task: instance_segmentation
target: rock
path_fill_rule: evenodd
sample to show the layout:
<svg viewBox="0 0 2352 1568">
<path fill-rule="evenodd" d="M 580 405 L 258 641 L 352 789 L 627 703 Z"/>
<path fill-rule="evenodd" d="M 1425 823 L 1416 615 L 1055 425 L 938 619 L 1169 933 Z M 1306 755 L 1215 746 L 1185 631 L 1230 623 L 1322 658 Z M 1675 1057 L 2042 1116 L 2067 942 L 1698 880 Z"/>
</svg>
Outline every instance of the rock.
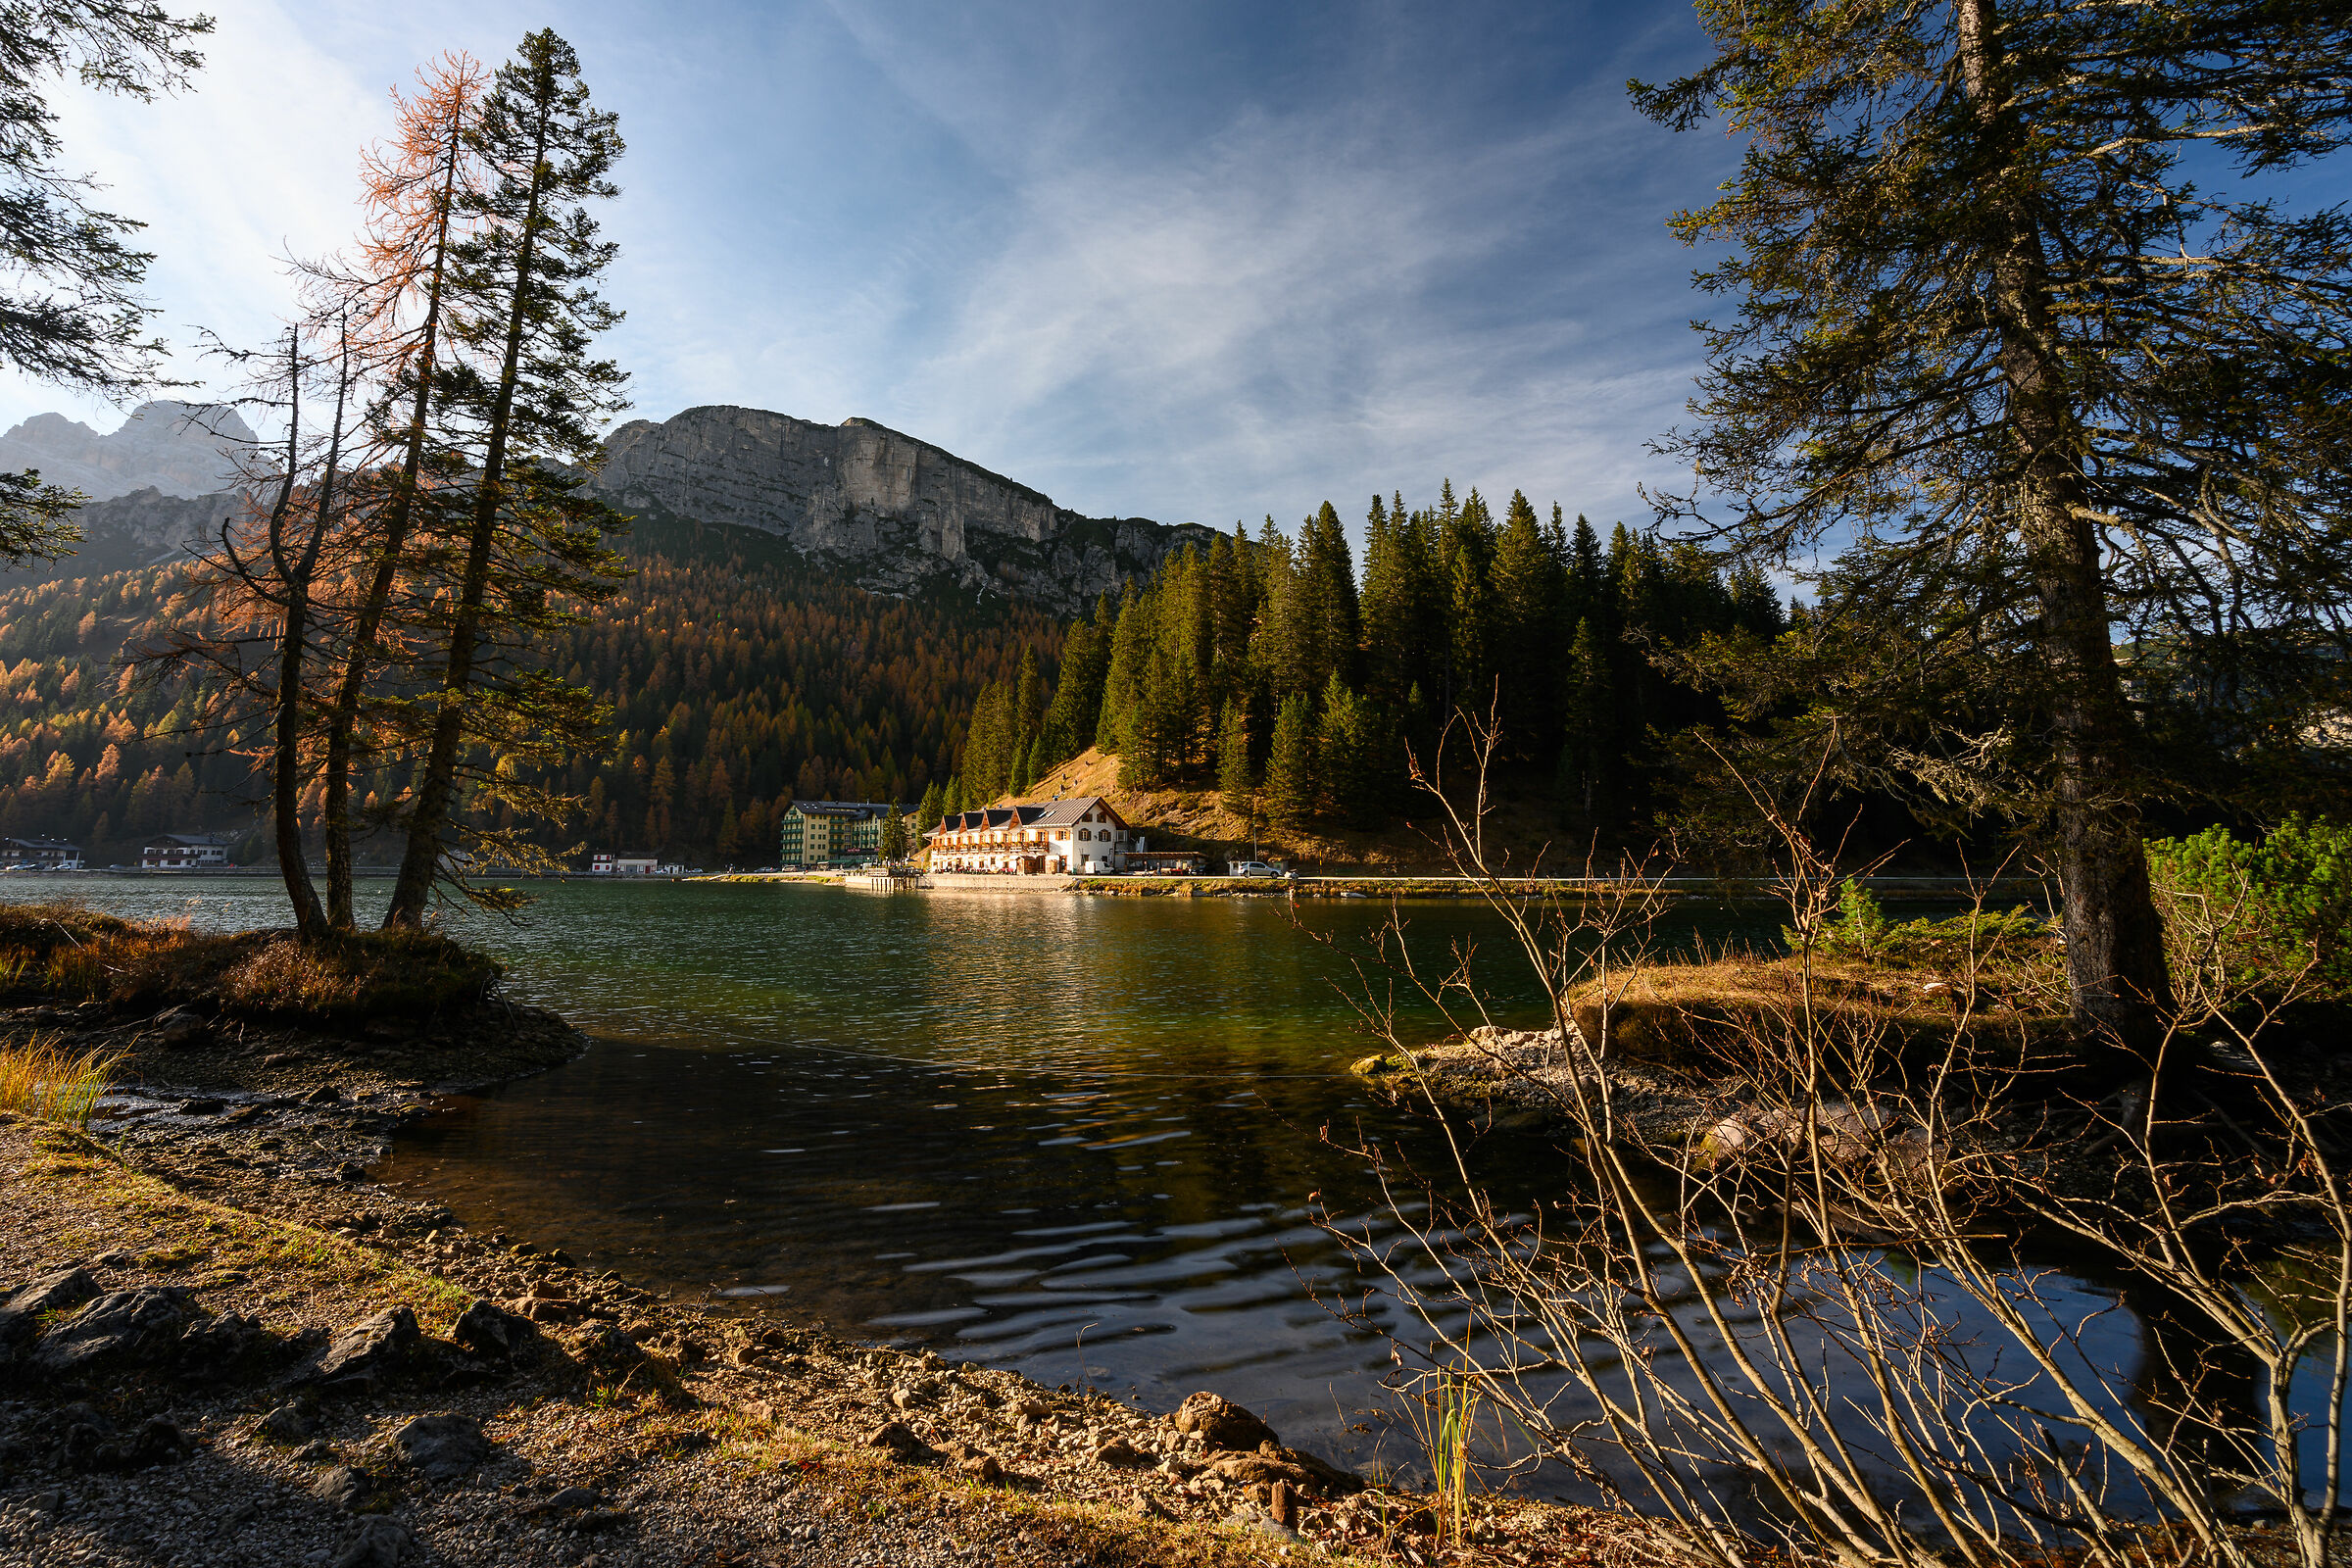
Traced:
<svg viewBox="0 0 2352 1568">
<path fill-rule="evenodd" d="M 313 1464 L 322 1464 L 336 1458 L 336 1451 L 333 1446 L 322 1440 L 315 1440 L 293 1453 L 292 1458 L 299 1462 Z"/>
<path fill-rule="evenodd" d="M 297 1403 L 288 1403 L 274 1408 L 262 1417 L 256 1429 L 259 1434 L 275 1442 L 287 1444 L 299 1443 L 311 1437 L 317 1430 L 318 1423 L 314 1412 Z"/>
<path fill-rule="evenodd" d="M 366 1177 L 366 1167 L 355 1160 L 346 1160 L 339 1165 L 335 1172 L 335 1180 L 345 1183 L 356 1183 L 364 1181 Z"/>
<path fill-rule="evenodd" d="M 59 1270 L 31 1282 L 0 1301 L 0 1348 L 33 1338 L 38 1331 L 41 1315 L 78 1307 L 102 1294 L 98 1281 L 87 1269 L 76 1266 Z"/>
<path fill-rule="evenodd" d="M 1015 592 L 1066 613 L 1149 571 L 1180 545 L 1208 546 L 1207 530 L 1136 519 L 1090 519 L 1055 506 L 1050 498 L 926 443 L 858 417 L 828 426 L 752 408 L 707 407 L 686 410 L 665 422 L 631 420 L 612 431 L 591 491 L 623 511 L 652 511 L 710 524 L 732 524 L 773 534 L 869 590 L 901 594 L 932 582 L 1000 595 Z"/>
<path fill-rule="evenodd" d="M 576 1352 L 592 1365 L 609 1373 L 633 1368 L 646 1362 L 646 1352 L 636 1340 L 615 1326 L 608 1324 L 586 1331 L 572 1342 Z"/>
<path fill-rule="evenodd" d="M 1236 1510 L 1227 1521 L 1231 1524 L 1288 1544 L 1302 1540 L 1296 1531 L 1280 1523 L 1264 1509 L 1254 1503 L 1250 1503 Z"/>
<path fill-rule="evenodd" d="M 30 1360 L 37 1370 L 53 1375 L 72 1373 L 108 1357 L 147 1355 L 175 1340 L 194 1312 L 191 1294 L 181 1287 L 115 1292 L 102 1297 L 70 1321 L 43 1336 Z"/>
<path fill-rule="evenodd" d="M 1253 1414 L 1212 1393 L 1201 1390 L 1188 1396 L 1169 1419 L 1177 1431 L 1200 1437 L 1210 1449 L 1255 1450 L 1261 1444 L 1279 1442 L 1271 1428 Z"/>
<path fill-rule="evenodd" d="M 219 1097 L 200 1096 L 190 1098 L 180 1102 L 177 1112 L 184 1116 L 205 1116 L 218 1115 L 227 1108 L 226 1102 Z"/>
<path fill-rule="evenodd" d="M 1266 1509 L 1276 1523 L 1287 1529 L 1295 1531 L 1298 1523 L 1297 1506 L 1294 1490 L 1287 1481 L 1279 1481 L 1272 1484 Z"/>
<path fill-rule="evenodd" d="M 80 1470 L 131 1470 L 177 1462 L 191 1456 L 198 1445 L 173 1423 L 161 1417 L 147 1420 L 129 1438 L 117 1437 L 108 1421 L 87 1403 L 75 1403 L 59 1412 L 65 1429 L 60 1446 L 62 1461 L 70 1468 Z"/>
<path fill-rule="evenodd" d="M 1313 1492 L 1329 1494 L 1347 1494 L 1363 1490 L 1362 1479 L 1338 1469 L 1310 1453 L 1266 1443 L 1255 1453 L 1225 1452 L 1212 1455 L 1205 1470 L 1233 1484 L 1247 1486 L 1287 1484 L 1297 1492 Z"/>
<path fill-rule="evenodd" d="M 429 1481 L 441 1482 L 453 1481 L 478 1466 L 490 1451 L 490 1445 L 475 1417 L 445 1411 L 416 1416 L 394 1432 L 394 1441 L 411 1464 Z"/>
<path fill-rule="evenodd" d="M 968 1475 L 985 1485 L 999 1485 L 1004 1480 L 1004 1471 L 996 1457 L 974 1445 L 960 1441 L 947 1444 L 941 1450 L 957 1472 Z"/>
<path fill-rule="evenodd" d="M 267 1332 L 256 1317 L 232 1313 L 201 1321 L 185 1328 L 172 1351 L 174 1367 L 181 1377 L 200 1382 L 216 1382 L 227 1379 L 245 1355 L 268 1342 Z"/>
<path fill-rule="evenodd" d="M 504 1359 L 515 1356 L 536 1337 L 536 1331 L 529 1321 L 504 1311 L 487 1300 L 475 1300 L 458 1320 L 452 1332 L 457 1343 L 480 1354 Z"/>
<path fill-rule="evenodd" d="M 304 1103 L 315 1104 L 330 1104 L 340 1102 L 344 1098 L 341 1090 L 333 1084 L 322 1084 L 301 1098 Z"/>
<path fill-rule="evenodd" d="M 187 1049 L 203 1044 L 210 1034 L 211 1026 L 206 1019 L 184 1006 L 174 1006 L 164 1010 L 150 1020 L 149 1029 L 169 1049 Z"/>
<path fill-rule="evenodd" d="M 589 1489 L 576 1486 L 570 1486 L 562 1489 L 548 1497 L 527 1505 L 518 1512 L 531 1515 L 561 1512 L 572 1512 L 596 1506 L 602 1501 L 600 1494 Z"/>
<path fill-rule="evenodd" d="M 326 1470 L 312 1487 L 312 1494 L 320 1501 L 348 1512 L 358 1512 L 371 1499 L 374 1490 L 372 1481 L 365 1472 L 349 1465 L 338 1464 Z"/>
<path fill-rule="evenodd" d="M 377 1518 L 365 1521 L 351 1542 L 331 1560 L 330 1568 L 395 1568 L 415 1547 L 415 1539 L 408 1529 L 388 1519 Z"/>
<path fill-rule="evenodd" d="M 336 1335 L 310 1375 L 312 1380 L 323 1384 L 376 1381 L 396 1370 L 417 1346 L 420 1337 L 414 1311 L 405 1306 L 393 1308 L 344 1328 Z"/>
<path fill-rule="evenodd" d="M 209 497 L 237 487 L 241 455 L 256 438 L 235 410 L 225 405 L 155 401 L 139 404 L 118 429 L 104 435 L 61 414 L 35 414 L 0 435 L 0 469 L 37 467 L 45 481 L 80 491 L 95 502 L 152 489 L 159 498 Z M 168 546 L 180 542 L 176 536 L 159 541 Z"/>
<path fill-rule="evenodd" d="M 1092 1457 L 1095 1463 L 1115 1467 L 1143 1467 L 1153 1463 L 1152 1459 L 1123 1437 L 1114 1437 L 1094 1450 Z"/>
<path fill-rule="evenodd" d="M 933 1451 L 903 1422 L 891 1421 L 882 1424 L 867 1434 L 863 1441 L 865 1446 L 882 1449 L 902 1463 L 910 1463 L 933 1456 Z"/>
</svg>

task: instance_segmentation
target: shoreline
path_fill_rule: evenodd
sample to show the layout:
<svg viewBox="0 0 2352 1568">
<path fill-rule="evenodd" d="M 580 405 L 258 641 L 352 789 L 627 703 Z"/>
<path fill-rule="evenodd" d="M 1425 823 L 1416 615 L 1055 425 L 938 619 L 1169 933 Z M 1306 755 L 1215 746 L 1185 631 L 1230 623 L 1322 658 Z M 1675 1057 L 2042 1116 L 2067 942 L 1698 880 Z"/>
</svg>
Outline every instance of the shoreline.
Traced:
<svg viewBox="0 0 2352 1568">
<path fill-rule="evenodd" d="M 748 1300 L 663 1300 L 612 1271 L 582 1271 L 566 1256 L 369 1179 L 366 1167 L 441 1094 L 480 1090 L 575 1059 L 589 1042 L 555 1014 L 492 1002 L 470 1018 L 472 1073 L 442 1072 L 456 1029 L 340 1032 L 238 1029 L 174 1049 L 135 1023 L 75 1032 L 141 1036 L 91 1135 L 0 1113 L 0 1180 L 25 1223 L 0 1245 L 0 1294 L 80 1266 L 100 1289 L 175 1301 L 201 1325 L 243 1324 L 249 1361 L 274 1370 L 197 1393 L 133 1356 L 130 1381 L 103 1394 L 76 1380 L 28 1382 L 23 1366 L 48 1337 L 0 1350 L 0 1549 L 177 1523 L 151 1492 L 196 1475 L 247 1496 L 214 1532 L 254 1536 L 252 1560 L 368 1564 L 393 1536 L 456 1562 L 570 1561 L 592 1544 L 599 1562 L 669 1563 L 758 1543 L 773 1562 L 836 1563 L 853 1551 L 909 1563 L 987 1561 L 951 1544 L 993 1547 L 995 1562 L 1263 1563 L 1302 1549 L 1375 1561 L 1433 1548 L 1428 1499 L 1362 1483 L 1280 1442 L 1237 1406 L 1225 1429 L 1138 1409 L 1089 1390 L 1046 1389 L 1015 1374 L 844 1339 Z M 1555 1503 L 1482 1499 L 1465 1561 L 1535 1562 L 1643 1535 L 1648 1525 Z M 420 1330 L 402 1361 L 352 1401 L 303 1388 L 299 1372 L 372 1315 L 407 1308 Z M 166 1421 L 189 1450 L 167 1465 L 81 1463 L 45 1434 L 85 1407 L 119 1437 Z M 488 1456 L 441 1482 L 400 1433 L 445 1414 Z M 531 1344 L 530 1356 L 493 1356 L 466 1337 L 469 1320 Z M 298 1446 L 263 1430 L 305 1397 L 315 1436 Z M 53 1007 L 0 1015 L 10 1034 L 65 1026 Z"/>
</svg>

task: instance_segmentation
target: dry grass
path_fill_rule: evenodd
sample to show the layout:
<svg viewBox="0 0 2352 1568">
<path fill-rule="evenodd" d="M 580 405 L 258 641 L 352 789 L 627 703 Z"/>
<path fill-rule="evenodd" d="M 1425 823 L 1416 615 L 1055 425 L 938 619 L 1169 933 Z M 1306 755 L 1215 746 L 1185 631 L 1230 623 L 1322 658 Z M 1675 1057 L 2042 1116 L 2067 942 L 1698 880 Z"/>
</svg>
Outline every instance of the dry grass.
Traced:
<svg viewBox="0 0 2352 1568">
<path fill-rule="evenodd" d="M 238 1016 L 334 1021 L 362 1017 L 425 1014 L 478 1002 L 502 973 L 496 962 L 432 932 L 345 933 L 306 947 L 287 932 L 203 933 L 181 921 L 129 921 L 69 905 L 0 906 L 0 995 L 71 1003 L 100 1001 L 122 1012 L 151 1011 L 174 1004 L 199 1004 Z"/>
<path fill-rule="evenodd" d="M 1808 963 L 1798 958 L 1723 957 L 1710 961 L 1649 963 L 1608 976 L 1606 1037 L 1612 1050 L 1630 1059 L 1673 1065 L 1703 1065 L 1735 1060 L 1759 1020 L 1796 1018 L 1808 1008 L 1823 1019 L 1841 1017 L 1883 1028 L 1890 1041 L 1916 1047 L 1941 1047 L 1960 1029 L 2029 1049 L 2059 1042 L 2071 1029 L 2063 1000 L 2046 1000 L 2031 989 L 2005 987 L 1993 976 L 1881 968 L 1864 962 L 1827 960 L 1817 956 Z M 1567 998 L 1579 1030 L 1597 1045 L 1603 1038 L 1604 981 L 1592 980 Z"/>
<path fill-rule="evenodd" d="M 120 1053 L 98 1051 L 76 1052 L 67 1049 L 58 1037 L 35 1036 L 22 1044 L 0 1046 L 0 1109 L 78 1128 L 86 1127 L 93 1107 L 120 1064 Z"/>
</svg>

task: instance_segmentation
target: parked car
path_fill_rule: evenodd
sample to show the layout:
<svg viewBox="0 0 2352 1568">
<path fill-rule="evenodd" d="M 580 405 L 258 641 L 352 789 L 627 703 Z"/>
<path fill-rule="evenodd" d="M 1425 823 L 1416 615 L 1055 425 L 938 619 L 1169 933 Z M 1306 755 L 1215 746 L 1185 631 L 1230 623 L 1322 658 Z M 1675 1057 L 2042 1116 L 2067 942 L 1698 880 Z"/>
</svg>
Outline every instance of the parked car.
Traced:
<svg viewBox="0 0 2352 1568">
<path fill-rule="evenodd" d="M 1229 866 L 1228 875 L 1234 877 L 1250 877 L 1283 878 L 1291 876 L 1291 871 L 1262 861 L 1234 861 Z"/>
</svg>

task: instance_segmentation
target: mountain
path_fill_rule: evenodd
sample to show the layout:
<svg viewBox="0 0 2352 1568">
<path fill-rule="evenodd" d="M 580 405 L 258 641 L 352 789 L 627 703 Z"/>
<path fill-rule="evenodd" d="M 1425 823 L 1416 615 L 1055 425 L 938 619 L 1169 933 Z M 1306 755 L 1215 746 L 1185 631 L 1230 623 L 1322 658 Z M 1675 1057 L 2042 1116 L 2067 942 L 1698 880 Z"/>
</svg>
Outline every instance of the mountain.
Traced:
<svg viewBox="0 0 2352 1568">
<path fill-rule="evenodd" d="M 1144 518 L 1097 519 L 1057 507 L 1048 496 L 927 443 L 858 416 L 830 426 L 764 411 L 720 406 L 690 409 L 665 421 L 634 420 L 612 431 L 594 489 L 621 512 L 746 527 L 781 537 L 804 557 L 869 590 L 902 595 L 933 584 L 1012 595 L 1063 613 L 1075 613 L 1100 594 L 1116 595 L 1127 576 L 1144 576 L 1187 541 L 1205 548 L 1211 532 L 1196 525 L 1165 525 Z"/>
<path fill-rule="evenodd" d="M 229 490 L 237 480 L 235 458 L 253 445 L 255 435 L 233 408 L 164 401 L 143 404 L 114 432 L 103 435 L 57 413 L 37 415 L 0 434 L 0 471 L 38 470 L 44 482 L 78 491 L 95 502 L 152 489 L 165 498 L 194 498 Z"/>
</svg>

